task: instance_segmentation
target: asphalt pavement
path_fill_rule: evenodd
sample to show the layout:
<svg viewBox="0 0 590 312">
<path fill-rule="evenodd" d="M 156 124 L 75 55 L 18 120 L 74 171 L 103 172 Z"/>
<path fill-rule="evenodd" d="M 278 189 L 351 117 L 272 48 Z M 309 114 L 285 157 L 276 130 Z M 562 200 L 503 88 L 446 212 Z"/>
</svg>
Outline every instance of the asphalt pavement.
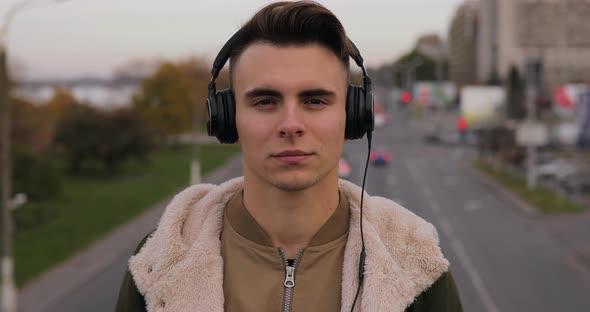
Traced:
<svg viewBox="0 0 590 312">
<path fill-rule="evenodd" d="M 590 215 L 546 217 L 542 216 L 470 167 L 471 152 L 455 146 L 430 145 L 423 142 L 420 125 L 407 121 L 402 113 L 394 112 L 394 118 L 387 127 L 375 130 L 373 147 L 381 147 L 394 153 L 391 164 L 379 167 L 370 166 L 366 189 L 371 194 L 393 199 L 435 225 L 439 232 L 443 251 L 449 260 L 466 311 L 496 312 L 501 311 L 590 311 L 590 255 L 586 260 L 586 252 L 590 250 Z M 21 295 L 21 311 L 29 312 L 112 311 L 127 261 L 140 238 L 154 227 L 165 201 L 126 227 L 128 232 L 114 232 L 111 238 L 90 247 L 98 250 L 84 252 L 77 263 L 70 261 L 29 286 Z M 352 169 L 350 180 L 360 185 L 367 154 L 367 140 L 359 140 L 346 143 L 345 152 Z M 208 181 L 216 183 L 241 174 L 240 159 L 235 159 Z M 68 287 L 57 292 L 50 286 L 60 280 Z M 91 262 L 101 263 L 91 270 L 84 270 L 84 264 Z M 97 261 L 104 258 L 105 250 L 113 251 L 107 261 Z M 80 276 L 74 277 L 77 271 L 84 272 Z"/>
<path fill-rule="evenodd" d="M 576 216 L 546 217 L 538 214 L 530 207 L 470 167 L 473 151 L 451 145 L 427 144 L 423 142 L 422 126 L 409 122 L 398 115 L 388 127 L 376 130 L 373 144 L 393 152 L 393 161 L 387 166 L 371 166 L 368 173 L 367 190 L 370 194 L 382 196 L 395 200 L 436 226 L 439 232 L 443 251 L 451 263 L 451 268 L 459 289 L 465 311 L 590 311 L 590 262 L 580 255 L 580 250 L 590 250 L 590 217 L 588 213 Z M 366 142 L 349 142 L 346 150 L 353 168 L 351 180 L 360 184 L 362 180 L 362 168 L 366 155 L 357 151 L 366 150 Z"/>
</svg>

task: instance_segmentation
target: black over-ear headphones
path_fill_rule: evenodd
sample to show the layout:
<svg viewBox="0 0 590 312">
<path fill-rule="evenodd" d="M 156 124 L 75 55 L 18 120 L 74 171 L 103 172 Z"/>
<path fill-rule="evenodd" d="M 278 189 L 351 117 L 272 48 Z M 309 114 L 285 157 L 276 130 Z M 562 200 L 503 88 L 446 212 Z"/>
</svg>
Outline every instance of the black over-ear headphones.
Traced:
<svg viewBox="0 0 590 312">
<path fill-rule="evenodd" d="M 218 138 L 219 142 L 229 144 L 236 143 L 238 139 L 238 135 L 236 125 L 236 105 L 234 95 L 232 90 L 228 89 L 217 91 L 216 89 L 215 80 L 222 68 L 229 59 L 232 51 L 239 39 L 239 31 L 229 39 L 215 58 L 211 72 L 212 77 L 208 87 L 207 107 L 208 111 L 208 115 L 207 128 L 209 136 L 214 136 Z M 368 132 L 372 132 L 374 127 L 373 106 L 373 99 L 370 76 L 369 78 L 363 64 L 363 59 L 358 49 L 350 39 L 347 39 L 349 44 L 352 48 L 351 57 L 362 70 L 363 74 L 363 87 L 349 84 L 346 105 L 346 116 L 345 139 L 350 140 L 362 138 Z"/>
</svg>

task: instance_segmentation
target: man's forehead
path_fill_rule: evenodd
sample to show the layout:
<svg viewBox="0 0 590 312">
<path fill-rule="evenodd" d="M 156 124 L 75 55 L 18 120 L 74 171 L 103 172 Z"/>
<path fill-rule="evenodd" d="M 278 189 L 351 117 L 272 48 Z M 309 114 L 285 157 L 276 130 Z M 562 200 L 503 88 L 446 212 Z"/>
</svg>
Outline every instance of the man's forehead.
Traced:
<svg viewBox="0 0 590 312">
<path fill-rule="evenodd" d="M 232 83 L 239 81 L 248 85 L 256 85 L 261 88 L 270 88 L 281 80 L 289 79 L 293 84 L 297 84 L 297 79 L 302 79 L 312 84 L 329 86 L 336 81 L 344 81 L 348 84 L 348 69 L 332 51 L 316 43 L 301 45 L 277 45 L 266 42 L 259 42 L 249 46 L 241 54 L 237 61 L 233 64 L 232 75 Z"/>
<path fill-rule="evenodd" d="M 347 66 L 340 60 L 336 54 L 326 47 L 318 43 L 292 44 L 282 44 L 280 45 L 265 41 L 258 41 L 249 45 L 242 51 L 232 59 L 230 63 L 234 70 L 242 64 L 242 63 L 254 60 L 263 61 L 261 62 L 268 61 L 268 56 L 284 56 L 288 55 L 293 56 L 313 55 L 315 60 L 319 57 L 334 63 L 335 64 L 340 64 L 342 68 L 348 71 Z M 283 59 L 282 62 L 288 62 L 290 59 Z"/>
</svg>

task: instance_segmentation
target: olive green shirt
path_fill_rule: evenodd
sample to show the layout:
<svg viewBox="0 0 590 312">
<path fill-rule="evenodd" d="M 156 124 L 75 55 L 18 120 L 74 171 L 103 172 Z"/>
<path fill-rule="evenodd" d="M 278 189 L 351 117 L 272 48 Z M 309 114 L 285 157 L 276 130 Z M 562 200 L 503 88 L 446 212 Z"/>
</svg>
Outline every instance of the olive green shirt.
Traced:
<svg viewBox="0 0 590 312">
<path fill-rule="evenodd" d="M 286 262 L 278 247 L 274 247 L 265 231 L 259 226 L 243 204 L 243 192 L 241 191 L 234 196 L 226 207 L 221 240 L 221 251 L 224 262 L 224 282 L 225 312 L 242 311 L 281 311 L 286 304 L 290 307 L 290 311 L 340 311 L 343 260 L 349 225 L 350 211 L 346 198 L 341 195 L 339 205 L 332 215 L 313 238 L 309 246 L 303 249 L 298 256 L 294 274 L 295 284 L 292 290 L 290 304 L 285 302 L 285 292 Z"/>
</svg>

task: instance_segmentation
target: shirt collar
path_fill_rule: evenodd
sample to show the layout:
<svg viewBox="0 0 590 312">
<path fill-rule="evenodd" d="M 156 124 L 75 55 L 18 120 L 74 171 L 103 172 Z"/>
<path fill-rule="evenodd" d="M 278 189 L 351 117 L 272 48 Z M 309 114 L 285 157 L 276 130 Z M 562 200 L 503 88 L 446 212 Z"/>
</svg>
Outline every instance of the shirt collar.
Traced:
<svg viewBox="0 0 590 312">
<path fill-rule="evenodd" d="M 243 203 L 243 190 L 240 190 L 234 195 L 225 208 L 225 212 L 229 223 L 236 232 L 245 238 L 257 244 L 272 247 L 272 242 L 262 227 L 258 224 L 254 218 L 249 212 Z M 335 240 L 348 232 L 350 213 L 349 205 L 347 198 L 339 193 L 339 203 L 337 209 L 314 236 L 311 241 L 309 247 L 324 245 Z"/>
</svg>

